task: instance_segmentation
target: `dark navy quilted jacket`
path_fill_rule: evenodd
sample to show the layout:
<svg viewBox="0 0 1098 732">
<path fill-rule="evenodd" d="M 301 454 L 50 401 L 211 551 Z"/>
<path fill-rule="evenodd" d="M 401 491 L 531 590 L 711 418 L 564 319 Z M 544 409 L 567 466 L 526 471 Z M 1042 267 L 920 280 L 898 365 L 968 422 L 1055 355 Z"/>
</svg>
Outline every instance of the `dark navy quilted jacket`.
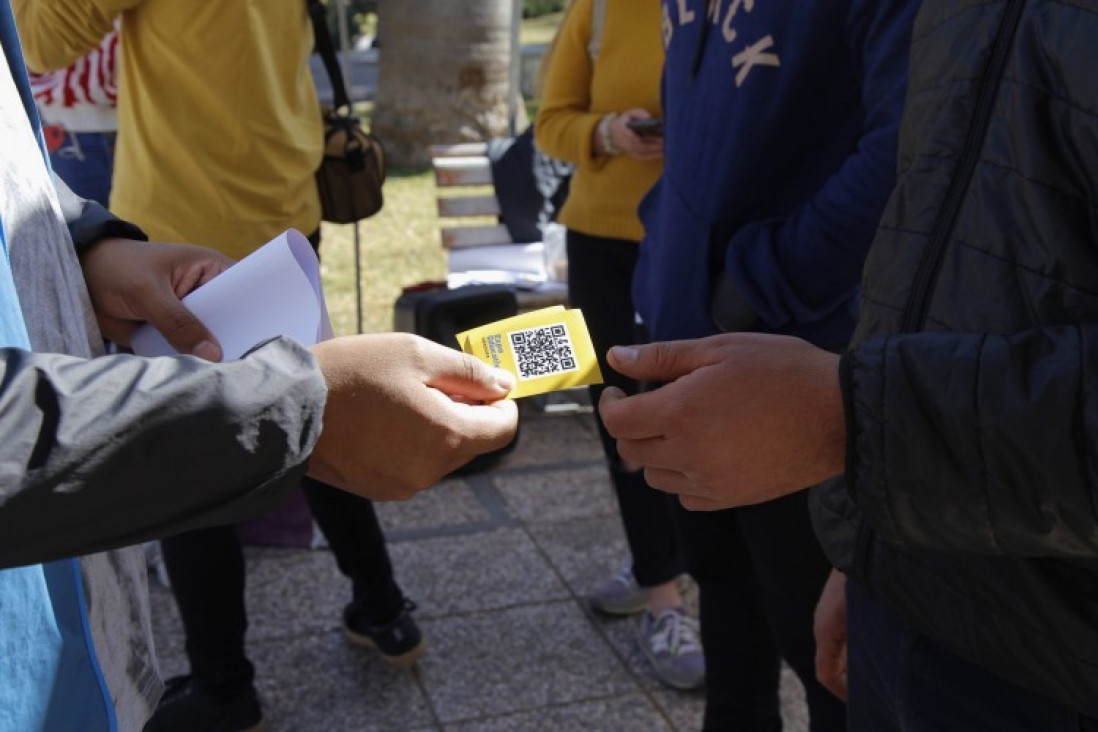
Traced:
<svg viewBox="0 0 1098 732">
<path fill-rule="evenodd" d="M 900 143 L 899 178 L 866 265 L 860 326 L 841 366 L 850 437 L 846 483 L 815 488 L 812 505 L 817 530 L 832 559 L 906 620 L 975 663 L 1090 715 L 1098 715 L 1098 2 L 1035 0 L 926 0 L 914 29 L 908 97 Z"/>
</svg>

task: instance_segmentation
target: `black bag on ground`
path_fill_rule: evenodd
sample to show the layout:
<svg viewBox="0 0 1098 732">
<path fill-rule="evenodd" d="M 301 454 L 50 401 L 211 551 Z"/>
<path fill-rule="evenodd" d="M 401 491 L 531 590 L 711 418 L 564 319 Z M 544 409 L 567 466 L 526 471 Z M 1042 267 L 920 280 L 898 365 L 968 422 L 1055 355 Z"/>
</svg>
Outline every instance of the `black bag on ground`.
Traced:
<svg viewBox="0 0 1098 732">
<path fill-rule="evenodd" d="M 317 0 L 306 0 L 308 12 L 313 23 L 315 48 L 321 56 L 332 86 L 335 108 L 322 111 L 324 130 L 324 154 L 316 178 L 322 211 L 322 220 L 334 223 L 352 223 L 374 215 L 383 207 L 383 185 L 386 175 L 386 162 L 383 146 L 378 138 L 362 128 L 361 120 L 351 112 L 352 108 L 341 71 L 326 23 L 326 8 Z"/>
</svg>

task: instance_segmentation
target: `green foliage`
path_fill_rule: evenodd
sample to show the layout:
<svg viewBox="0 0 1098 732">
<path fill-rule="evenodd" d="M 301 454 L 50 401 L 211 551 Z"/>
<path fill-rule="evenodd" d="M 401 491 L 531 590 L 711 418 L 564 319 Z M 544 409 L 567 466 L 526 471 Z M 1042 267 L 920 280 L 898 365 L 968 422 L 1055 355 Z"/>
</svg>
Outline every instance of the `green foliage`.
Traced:
<svg viewBox="0 0 1098 732">
<path fill-rule="evenodd" d="M 349 0 L 345 8 L 349 32 L 352 38 L 365 34 L 370 35 L 376 35 L 377 19 L 377 0 Z M 339 28 L 338 13 L 334 2 L 329 1 L 327 9 L 329 31 L 334 39 L 339 40 Z"/>
<path fill-rule="evenodd" d="M 524 0 L 523 5 L 523 18 L 532 18 L 562 11 L 566 3 L 566 0 Z"/>
</svg>

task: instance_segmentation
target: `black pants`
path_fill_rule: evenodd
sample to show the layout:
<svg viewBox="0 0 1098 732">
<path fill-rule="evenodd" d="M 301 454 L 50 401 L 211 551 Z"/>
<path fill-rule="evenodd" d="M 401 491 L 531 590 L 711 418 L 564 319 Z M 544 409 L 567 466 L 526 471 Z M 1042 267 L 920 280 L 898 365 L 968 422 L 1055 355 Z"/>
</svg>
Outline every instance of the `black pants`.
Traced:
<svg viewBox="0 0 1098 732">
<path fill-rule="evenodd" d="M 245 571 L 243 551 L 234 525 L 196 530 L 162 540 L 163 556 L 184 627 L 187 654 L 195 681 L 217 697 L 230 698 L 247 690 L 254 680 L 254 668 L 245 653 L 246 612 L 245 605 Z M 371 502 L 306 477 L 301 483 L 307 502 L 334 555 L 340 571 L 352 580 L 353 600 L 374 625 L 393 619 L 403 607 L 404 596 L 395 582 L 385 540 Z"/>
<path fill-rule="evenodd" d="M 916 630 L 873 598 L 857 580 L 847 580 L 849 716 L 851 732 L 936 732 L 942 730 L 991 730 L 1001 732 L 1098 732 L 1098 719 L 1090 718 L 1046 697 L 1013 684 L 951 653 L 940 643 Z"/>
<path fill-rule="evenodd" d="M 729 730 L 760 732 L 781 729 L 778 691 L 781 658 L 785 659 L 805 686 L 812 732 L 845 730 L 845 706 L 816 681 L 813 612 L 830 568 L 813 533 L 807 509 L 807 491 L 763 504 L 714 512 L 690 512 L 678 506 L 677 513 L 691 577 L 698 583 L 702 642 L 706 660 L 707 694 L 704 729 L 714 732 Z"/>
<path fill-rule="evenodd" d="M 582 309 L 606 384 L 589 387 L 595 405 L 606 385 L 614 385 L 631 395 L 638 391 L 639 384 L 608 368 L 605 354 L 611 346 L 637 343 L 637 332 L 631 294 L 632 278 L 638 255 L 638 244 L 632 241 L 594 237 L 570 229 L 567 234 L 568 280 L 571 306 Z M 614 439 L 609 435 L 596 411 L 596 422 L 607 460 L 633 562 L 633 571 L 638 584 L 644 587 L 653 587 L 670 581 L 685 571 L 684 559 L 680 548 L 673 515 L 675 499 L 646 485 L 642 472 L 625 470 L 618 455 Z"/>
</svg>

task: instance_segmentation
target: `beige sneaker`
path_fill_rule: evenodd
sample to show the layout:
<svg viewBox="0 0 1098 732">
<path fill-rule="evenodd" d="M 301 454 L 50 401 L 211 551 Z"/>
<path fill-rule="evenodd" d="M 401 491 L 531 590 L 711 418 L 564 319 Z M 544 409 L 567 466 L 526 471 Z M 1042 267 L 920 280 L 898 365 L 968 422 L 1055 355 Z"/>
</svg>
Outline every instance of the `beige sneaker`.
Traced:
<svg viewBox="0 0 1098 732">
<path fill-rule="evenodd" d="M 634 615 L 648 609 L 647 593 L 637 584 L 632 573 L 632 565 L 629 561 L 614 575 L 595 588 L 588 598 L 590 606 L 598 612 L 609 615 L 622 616 Z"/>
</svg>

